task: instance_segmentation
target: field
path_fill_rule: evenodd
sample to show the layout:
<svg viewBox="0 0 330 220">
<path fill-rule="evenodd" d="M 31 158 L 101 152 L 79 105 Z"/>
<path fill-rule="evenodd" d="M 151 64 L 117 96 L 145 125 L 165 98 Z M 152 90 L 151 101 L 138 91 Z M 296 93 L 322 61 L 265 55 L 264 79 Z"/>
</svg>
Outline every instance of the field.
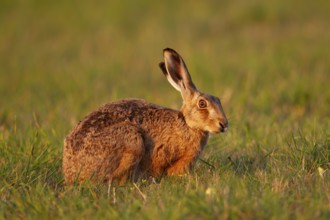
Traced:
<svg viewBox="0 0 330 220">
<path fill-rule="evenodd" d="M 211 1 L 127 1 L 82 1 L 0 0 L 0 219 L 330 219 L 330 12 L 330 2 L 325 0 L 313 1 L 302 0 L 284 1 L 238 0 Z M 160 71 L 158 64 L 162 59 L 162 50 L 165 46 L 176 49 L 184 58 L 196 85 L 200 90 L 220 97 L 230 123 L 228 132 L 211 137 L 195 167 L 188 175 L 177 177 L 163 177 L 158 184 L 148 184 L 145 180 L 108 190 L 106 186 L 89 184 L 71 187 L 65 187 L 61 169 L 63 140 L 72 127 L 87 114 L 105 103 L 128 97 L 143 98 L 158 104 L 180 109 L 181 101 L 180 94 L 172 88 Z"/>
</svg>

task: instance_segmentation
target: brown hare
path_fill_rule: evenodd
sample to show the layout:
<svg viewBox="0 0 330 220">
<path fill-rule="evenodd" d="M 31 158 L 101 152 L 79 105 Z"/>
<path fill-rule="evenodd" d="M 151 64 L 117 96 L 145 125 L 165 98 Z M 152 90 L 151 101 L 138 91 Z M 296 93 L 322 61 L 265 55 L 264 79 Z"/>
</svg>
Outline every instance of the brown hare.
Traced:
<svg viewBox="0 0 330 220">
<path fill-rule="evenodd" d="M 186 66 L 180 55 L 172 49 L 168 48 L 163 50 L 164 62 L 158 64 L 172 86 L 182 94 L 183 103 L 180 111 L 156 105 L 140 99 L 126 99 L 107 104 L 86 116 L 82 121 L 77 124 L 65 139 L 63 151 L 63 171 L 66 184 L 70 185 L 75 182 L 80 183 L 86 180 L 108 182 L 117 181 L 122 184 L 129 180 L 135 181 L 142 177 L 159 177 L 163 175 L 181 175 L 188 171 L 197 159 L 207 142 L 209 133 L 225 132 L 228 126 L 228 122 L 218 98 L 198 91 L 193 82 Z"/>
</svg>

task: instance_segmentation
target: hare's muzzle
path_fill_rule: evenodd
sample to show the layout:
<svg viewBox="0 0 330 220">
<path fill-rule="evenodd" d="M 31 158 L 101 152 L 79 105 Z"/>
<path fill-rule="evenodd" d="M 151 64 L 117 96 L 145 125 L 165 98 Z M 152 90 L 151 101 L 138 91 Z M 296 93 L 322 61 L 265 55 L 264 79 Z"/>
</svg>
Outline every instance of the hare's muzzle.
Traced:
<svg viewBox="0 0 330 220">
<path fill-rule="evenodd" d="M 228 121 L 226 120 L 227 121 L 221 122 L 220 123 L 219 122 L 220 132 L 226 132 L 228 128 Z"/>
</svg>

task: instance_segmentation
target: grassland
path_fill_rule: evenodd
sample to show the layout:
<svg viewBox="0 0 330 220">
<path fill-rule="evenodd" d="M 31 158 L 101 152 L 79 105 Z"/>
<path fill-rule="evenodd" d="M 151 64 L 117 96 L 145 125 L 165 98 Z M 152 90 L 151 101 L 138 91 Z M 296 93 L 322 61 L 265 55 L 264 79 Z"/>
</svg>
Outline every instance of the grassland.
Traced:
<svg viewBox="0 0 330 220">
<path fill-rule="evenodd" d="M 19 1 L 1 0 L 0 8 L 0 219 L 218 219 L 330 219 L 330 213 L 330 27 L 330 1 L 263 1 L 259 0 L 245 1 L 140 1 L 93 1 Z M 230 121 L 230 128 L 226 134 L 212 137 L 194 170 L 188 176 L 163 178 L 159 184 L 147 184 L 143 181 L 112 189 L 109 194 L 106 187 L 91 185 L 65 187 L 61 170 L 61 156 L 63 139 L 72 127 L 85 115 L 104 103 L 127 97 L 139 97 L 163 105 L 179 109 L 181 101 L 180 96 L 167 82 L 156 65 L 162 58 L 162 50 L 166 47 L 173 47 L 182 54 L 197 86 L 202 90 L 220 97 Z"/>
</svg>

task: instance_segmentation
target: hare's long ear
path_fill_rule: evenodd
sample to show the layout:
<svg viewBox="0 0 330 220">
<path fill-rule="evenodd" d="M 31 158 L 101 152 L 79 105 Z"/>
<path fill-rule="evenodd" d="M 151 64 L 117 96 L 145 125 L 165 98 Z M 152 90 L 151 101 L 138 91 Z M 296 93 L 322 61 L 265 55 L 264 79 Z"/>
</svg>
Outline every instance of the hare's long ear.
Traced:
<svg viewBox="0 0 330 220">
<path fill-rule="evenodd" d="M 187 68 L 183 60 L 179 54 L 175 51 L 173 49 L 167 48 L 163 50 L 164 56 L 164 61 L 166 62 L 161 62 L 159 65 L 162 71 L 167 78 L 171 85 L 176 89 L 181 92 L 182 96 L 186 97 L 187 94 L 191 95 L 198 90 L 196 88 L 193 83 Z"/>
</svg>

